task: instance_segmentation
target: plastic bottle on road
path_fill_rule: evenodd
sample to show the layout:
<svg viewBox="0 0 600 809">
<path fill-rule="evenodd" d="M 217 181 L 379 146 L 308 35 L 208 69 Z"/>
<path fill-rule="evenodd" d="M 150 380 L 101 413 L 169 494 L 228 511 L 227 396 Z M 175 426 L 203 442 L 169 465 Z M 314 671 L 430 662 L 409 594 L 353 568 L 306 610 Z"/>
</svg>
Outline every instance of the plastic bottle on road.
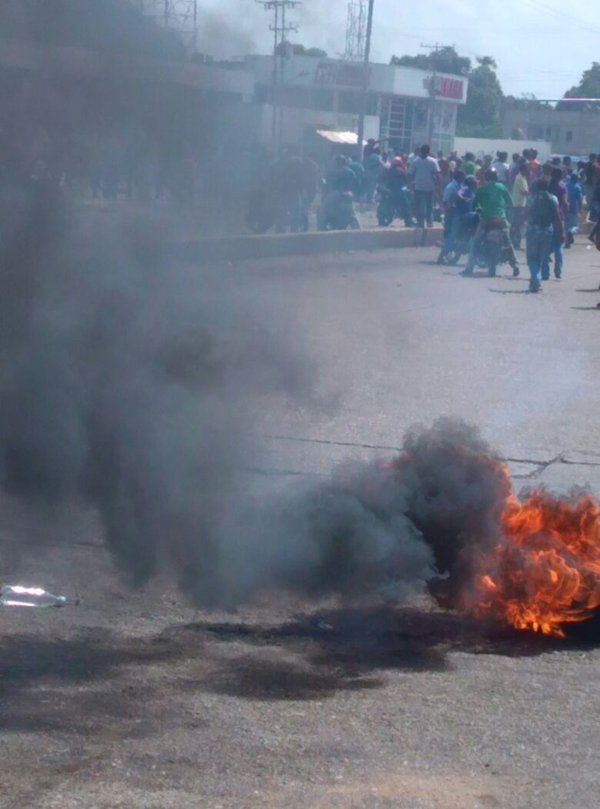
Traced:
<svg viewBox="0 0 600 809">
<path fill-rule="evenodd" d="M 7 607 L 18 607 L 41 608 L 60 607 L 66 605 L 67 601 L 66 597 L 55 595 L 37 587 L 28 587 L 20 585 L 5 585 L 0 587 L 0 606 Z"/>
</svg>

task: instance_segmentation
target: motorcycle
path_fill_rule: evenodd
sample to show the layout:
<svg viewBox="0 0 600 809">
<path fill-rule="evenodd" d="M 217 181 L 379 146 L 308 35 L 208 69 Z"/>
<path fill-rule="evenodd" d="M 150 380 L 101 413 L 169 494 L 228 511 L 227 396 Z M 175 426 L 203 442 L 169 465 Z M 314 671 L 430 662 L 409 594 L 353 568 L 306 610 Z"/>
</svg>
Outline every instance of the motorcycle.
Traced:
<svg viewBox="0 0 600 809">
<path fill-rule="evenodd" d="M 410 211 L 410 192 L 408 188 L 403 188 L 400 192 L 394 193 L 387 186 L 379 185 L 377 188 L 378 199 L 377 216 L 378 223 L 380 227 L 387 227 L 397 218 L 403 219 L 407 228 L 414 225 Z"/>
<path fill-rule="evenodd" d="M 460 216 L 457 226 L 452 229 L 451 245 L 449 250 L 442 254 L 442 261 L 454 266 L 458 264 L 462 256 L 469 254 L 471 240 L 474 236 L 477 230 L 480 219 L 479 214 L 475 213 L 468 213 Z"/>
<path fill-rule="evenodd" d="M 360 225 L 356 216 L 353 203 L 353 195 L 351 191 L 327 191 L 317 212 L 317 225 L 319 231 L 336 230 L 345 230 L 349 228 L 353 230 L 360 229 Z"/>
<path fill-rule="evenodd" d="M 509 262 L 513 255 L 510 244 L 508 231 L 504 219 L 492 219 L 485 225 L 485 231 L 479 243 L 478 256 L 478 261 L 488 268 L 488 273 L 490 277 L 495 277 L 499 265 Z"/>
<path fill-rule="evenodd" d="M 245 217 L 246 225 L 252 233 L 259 235 L 264 234 L 273 229 L 277 232 L 296 232 L 308 230 L 308 203 L 304 207 L 301 199 L 283 199 L 263 188 L 262 193 L 255 192 L 250 196 Z"/>
</svg>

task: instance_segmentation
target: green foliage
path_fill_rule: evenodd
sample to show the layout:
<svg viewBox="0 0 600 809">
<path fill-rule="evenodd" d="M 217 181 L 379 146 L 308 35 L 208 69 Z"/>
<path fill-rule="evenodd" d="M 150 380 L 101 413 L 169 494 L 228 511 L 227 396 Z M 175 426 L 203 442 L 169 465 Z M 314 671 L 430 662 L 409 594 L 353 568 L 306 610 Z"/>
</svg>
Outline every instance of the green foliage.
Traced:
<svg viewBox="0 0 600 809">
<path fill-rule="evenodd" d="M 319 48 L 313 47 L 307 48 L 303 45 L 299 43 L 291 44 L 291 51 L 293 55 L 300 55 L 324 58 L 328 56 L 327 52 Z M 289 43 L 281 43 L 281 46 L 286 47 Z"/>
<path fill-rule="evenodd" d="M 471 70 L 471 60 L 467 57 L 461 57 L 457 52 L 454 47 L 451 46 L 438 49 L 429 53 L 418 54 L 414 56 L 407 55 L 399 57 L 393 55 L 389 64 L 400 66 L 405 66 L 417 68 L 424 70 L 436 70 L 442 73 L 447 73 L 455 75 L 465 76 L 469 74 Z"/>
<path fill-rule="evenodd" d="M 521 96 L 517 97 L 510 95 L 504 97 L 504 107 L 509 108 L 523 110 L 532 110 L 546 108 L 550 105 L 549 104 L 540 100 L 533 94 L 521 94 Z"/>
<path fill-rule="evenodd" d="M 565 94 L 565 98 L 587 98 L 596 99 L 600 98 L 600 62 L 593 62 L 591 67 L 583 73 L 579 84 L 569 89 Z M 590 109 L 597 110 L 600 106 L 599 102 L 582 102 L 581 104 L 573 103 L 564 104 L 558 103 L 557 110 L 574 109 Z"/>
<path fill-rule="evenodd" d="M 458 125 L 461 131 L 468 131 L 470 136 L 482 136 L 471 133 L 483 130 L 495 133 L 486 137 L 493 137 L 500 134 L 501 128 L 501 116 L 504 97 L 501 85 L 495 71 L 497 63 L 490 57 L 481 57 L 477 59 L 478 65 L 469 75 L 469 87 L 466 105 L 459 107 L 458 114 Z"/>
<path fill-rule="evenodd" d="M 458 107 L 458 131 L 462 136 L 483 137 L 499 137 L 501 133 L 501 116 L 504 99 L 502 88 L 496 74 L 497 64 L 491 56 L 477 57 L 477 66 L 473 68 L 471 60 L 458 54 L 454 47 L 445 47 L 432 52 L 414 55 L 392 56 L 391 65 L 412 67 L 424 70 L 469 77 L 469 88 L 466 105 Z"/>
<path fill-rule="evenodd" d="M 600 98 L 600 62 L 593 62 L 592 67 L 584 72 L 578 85 L 573 87 L 565 93 L 565 97 Z"/>
</svg>

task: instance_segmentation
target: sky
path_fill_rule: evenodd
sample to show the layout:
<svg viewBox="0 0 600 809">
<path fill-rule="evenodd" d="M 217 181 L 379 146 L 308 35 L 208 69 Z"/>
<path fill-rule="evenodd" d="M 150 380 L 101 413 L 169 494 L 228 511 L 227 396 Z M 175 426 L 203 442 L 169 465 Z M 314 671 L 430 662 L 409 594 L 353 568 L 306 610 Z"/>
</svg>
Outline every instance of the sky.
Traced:
<svg viewBox="0 0 600 809">
<path fill-rule="evenodd" d="M 409 3 L 398 0 L 375 0 L 372 61 L 388 62 L 392 54 L 414 54 L 421 51 L 420 43 L 454 45 L 459 53 L 475 60 L 476 56 L 490 55 L 497 61 L 499 77 L 505 93 L 518 96 L 532 92 L 539 98 L 558 98 L 579 80 L 583 71 L 599 60 L 600 18 L 594 11 L 595 3 L 587 0 L 492 0 L 429 0 L 425 3 Z M 210 41 L 203 43 L 206 51 L 218 56 L 242 55 L 238 50 L 243 46 L 265 52 L 272 50 L 271 15 L 255 0 L 200 0 L 201 8 L 218 15 L 223 24 L 220 36 L 216 36 L 212 25 Z M 289 17 L 301 26 L 297 34 L 288 37 L 307 46 L 323 47 L 331 56 L 340 56 L 344 51 L 348 0 L 305 0 Z"/>
</svg>

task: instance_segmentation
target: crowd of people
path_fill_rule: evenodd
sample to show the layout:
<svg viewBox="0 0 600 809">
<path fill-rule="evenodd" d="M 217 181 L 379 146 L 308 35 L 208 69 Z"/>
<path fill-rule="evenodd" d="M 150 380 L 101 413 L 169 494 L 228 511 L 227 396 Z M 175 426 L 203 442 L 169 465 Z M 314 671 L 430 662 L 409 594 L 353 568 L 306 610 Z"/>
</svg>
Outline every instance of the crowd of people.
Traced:
<svg viewBox="0 0 600 809">
<path fill-rule="evenodd" d="M 513 154 L 511 163 L 505 151 L 476 160 L 474 154 L 466 153 L 462 158 L 454 152 L 446 159 L 441 155 L 434 159 L 427 144 L 407 155 L 396 154 L 390 160 L 372 140 L 365 147 L 363 158 L 363 198 L 369 201 L 377 187 L 385 187 L 398 196 L 398 205 L 407 226 L 431 227 L 438 203 L 443 209 L 444 239 L 438 260 L 440 264 L 451 262 L 457 253 L 456 246 L 468 236 L 468 260 L 462 275 L 469 276 L 474 272 L 482 241 L 491 228 L 499 231 L 505 258 L 512 267 L 514 277 L 520 274 L 518 254 L 525 239 L 526 258 L 530 273 L 530 291 L 540 291 L 541 281 L 549 279 L 551 263 L 556 278 L 562 278 L 564 263 L 564 250 L 572 247 L 585 214 L 593 224 L 590 240 L 600 245 L 600 155 L 590 154 L 587 161 L 575 161 L 570 157 L 555 157 L 543 165 L 535 149 L 526 149 L 520 154 Z"/>
<path fill-rule="evenodd" d="M 520 273 L 515 250 L 520 251 L 524 236 L 527 262 L 530 272 L 530 290 L 535 293 L 541 289 L 541 281 L 548 280 L 553 262 L 555 278 L 562 278 L 564 263 L 564 248 L 569 249 L 573 244 L 585 211 L 593 223 L 590 239 L 595 242 L 598 238 L 600 213 L 600 158 L 594 154 L 575 164 L 570 157 L 556 157 L 542 165 L 535 150 L 525 149 L 522 154 L 514 154 L 509 165 L 507 153 L 498 152 L 494 161 L 488 156 L 476 172 L 471 153 L 455 162 L 452 181 L 441 191 L 445 210 L 445 237 L 439 260 L 443 264 L 460 230 L 468 226 L 469 218 L 477 214 L 480 220 L 470 241 L 469 258 L 463 275 L 473 274 L 479 242 L 492 224 L 501 226 L 504 240 L 515 276 Z"/>
<path fill-rule="evenodd" d="M 408 227 L 429 228 L 436 221 L 444 223 L 444 235 L 438 263 L 456 263 L 457 253 L 469 255 L 463 275 L 474 274 L 480 246 L 491 225 L 500 230 L 503 246 L 514 275 L 520 274 L 518 253 L 525 244 L 531 291 L 537 291 L 552 269 L 557 279 L 563 275 L 564 251 L 570 249 L 586 215 L 594 224 L 590 238 L 600 245 L 600 155 L 592 154 L 583 162 L 559 156 L 542 165 L 535 149 L 526 149 L 509 159 L 506 151 L 476 159 L 473 153 L 434 156 L 427 145 L 415 146 L 408 155 L 370 139 L 360 155 L 351 149 L 321 160 L 291 147 L 274 159 L 258 146 L 246 148 L 234 173 L 219 170 L 227 161 L 197 160 L 177 143 L 166 140 L 160 149 L 139 131 L 130 131 L 127 137 L 98 138 L 85 149 L 71 145 L 58 154 L 50 139 L 37 136 L 27 150 L 7 149 L 6 137 L 0 137 L 1 153 L 0 177 L 5 177 L 23 162 L 25 173 L 35 177 L 53 177 L 86 196 L 111 200 L 120 196 L 142 200 L 169 198 L 192 207 L 198 199 L 207 199 L 229 213 L 237 206 L 246 209 L 246 222 L 253 231 L 307 231 L 316 213 L 316 225 L 320 230 L 359 226 L 352 204 L 358 202 L 362 213 L 372 212 L 375 201 L 379 224 L 388 225 L 396 216 Z"/>
</svg>

